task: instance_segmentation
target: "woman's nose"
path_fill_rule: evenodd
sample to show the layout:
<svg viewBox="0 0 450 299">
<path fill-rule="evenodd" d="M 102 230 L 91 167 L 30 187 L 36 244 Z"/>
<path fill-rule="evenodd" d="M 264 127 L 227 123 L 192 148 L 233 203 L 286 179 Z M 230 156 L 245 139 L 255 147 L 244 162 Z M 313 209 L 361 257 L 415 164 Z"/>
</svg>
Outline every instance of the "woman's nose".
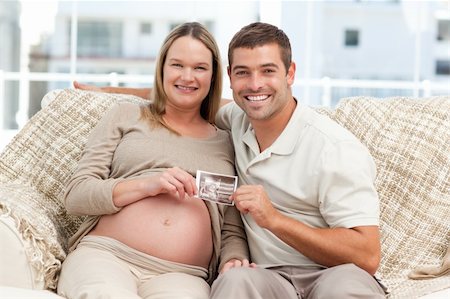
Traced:
<svg viewBox="0 0 450 299">
<path fill-rule="evenodd" d="M 192 70 L 191 68 L 183 68 L 182 75 L 182 80 L 189 81 L 191 81 L 193 79 L 193 75 Z"/>
</svg>

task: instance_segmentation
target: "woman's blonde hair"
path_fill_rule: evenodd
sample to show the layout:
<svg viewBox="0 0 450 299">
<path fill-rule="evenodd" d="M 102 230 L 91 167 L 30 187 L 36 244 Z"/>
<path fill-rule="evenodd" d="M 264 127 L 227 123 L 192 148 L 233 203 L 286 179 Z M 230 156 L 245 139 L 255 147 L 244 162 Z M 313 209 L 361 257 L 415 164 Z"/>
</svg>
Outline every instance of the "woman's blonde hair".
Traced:
<svg viewBox="0 0 450 299">
<path fill-rule="evenodd" d="M 217 112 L 219 108 L 222 91 L 222 67 L 219 49 L 214 38 L 204 26 L 197 22 L 188 22 L 178 26 L 171 31 L 164 41 L 157 59 L 154 83 L 150 97 L 151 103 L 148 107 L 148 109 L 144 109 L 144 117 L 152 120 L 168 128 L 168 126 L 165 122 L 162 117 L 165 113 L 165 109 L 167 101 L 167 95 L 164 89 L 163 80 L 164 75 L 163 70 L 168 52 L 174 41 L 181 37 L 189 36 L 203 43 L 212 53 L 212 64 L 213 68 L 211 84 L 208 94 L 201 104 L 200 113 L 203 118 L 213 124 Z"/>
</svg>

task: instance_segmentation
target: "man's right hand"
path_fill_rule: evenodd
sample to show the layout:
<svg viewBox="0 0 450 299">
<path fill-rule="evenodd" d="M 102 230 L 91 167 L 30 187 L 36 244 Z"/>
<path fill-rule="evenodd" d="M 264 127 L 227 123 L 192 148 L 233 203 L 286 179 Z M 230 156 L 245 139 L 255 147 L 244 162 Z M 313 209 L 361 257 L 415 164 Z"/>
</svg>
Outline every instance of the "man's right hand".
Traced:
<svg viewBox="0 0 450 299">
<path fill-rule="evenodd" d="M 232 268 L 244 267 L 251 268 L 255 268 L 258 266 L 254 263 L 250 263 L 247 259 L 243 259 L 242 261 L 237 259 L 232 259 L 224 264 L 224 265 L 220 271 L 220 274 L 222 274 L 231 269 Z"/>
<path fill-rule="evenodd" d="M 94 85 L 84 84 L 77 81 L 73 81 L 73 85 L 75 89 L 78 89 L 91 91 L 104 92 L 108 92 L 99 87 Z"/>
<path fill-rule="evenodd" d="M 108 86 L 100 87 L 93 85 L 85 84 L 77 82 L 79 81 L 74 81 L 73 84 L 74 88 L 77 89 L 91 91 L 110 93 L 124 94 L 128 94 L 137 96 L 147 100 L 150 98 L 151 88 L 136 88 L 122 87 Z"/>
</svg>

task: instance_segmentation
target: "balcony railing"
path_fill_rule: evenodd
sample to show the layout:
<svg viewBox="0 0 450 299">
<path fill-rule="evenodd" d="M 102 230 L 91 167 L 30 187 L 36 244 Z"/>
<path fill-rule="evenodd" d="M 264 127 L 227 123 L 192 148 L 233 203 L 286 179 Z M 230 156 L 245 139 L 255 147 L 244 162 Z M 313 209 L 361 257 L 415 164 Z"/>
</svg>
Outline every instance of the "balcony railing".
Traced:
<svg viewBox="0 0 450 299">
<path fill-rule="evenodd" d="M 66 82 L 69 84 L 75 80 L 82 82 L 89 82 L 103 84 L 105 83 L 111 86 L 117 86 L 122 83 L 133 85 L 134 84 L 148 84 L 149 87 L 153 82 L 153 76 L 149 75 L 130 75 L 113 73 L 107 74 L 81 74 L 59 73 L 19 72 L 5 72 L 0 70 L 0 122 L 3 117 L 3 103 L 5 103 L 5 81 L 15 81 L 19 82 L 19 100 L 18 111 L 15 117 L 19 130 L 23 127 L 28 119 L 30 82 L 36 81 L 57 82 Z M 308 99 L 313 88 L 320 91 L 320 98 L 316 105 L 328 106 L 332 106 L 332 99 L 333 89 L 344 88 L 361 89 L 362 91 L 358 94 L 364 95 L 364 89 L 396 90 L 408 92 L 415 97 L 424 97 L 437 94 L 450 95 L 450 88 L 448 83 L 433 82 L 426 80 L 417 82 L 413 81 L 366 80 L 354 80 L 336 79 L 326 77 L 319 79 L 297 79 L 293 87 L 301 87 L 303 94 L 298 96 L 304 99 Z M 12 130 L 0 127 L 0 151 L 18 130 Z M 224 97 L 231 98 L 231 91 L 224 90 Z"/>
</svg>

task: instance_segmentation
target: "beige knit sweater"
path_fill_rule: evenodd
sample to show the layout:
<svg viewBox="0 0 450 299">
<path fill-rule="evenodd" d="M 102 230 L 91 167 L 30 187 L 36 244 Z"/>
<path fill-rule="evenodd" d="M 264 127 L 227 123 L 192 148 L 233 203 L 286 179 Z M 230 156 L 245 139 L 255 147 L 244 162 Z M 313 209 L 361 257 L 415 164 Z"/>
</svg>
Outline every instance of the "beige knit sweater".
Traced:
<svg viewBox="0 0 450 299">
<path fill-rule="evenodd" d="M 76 171 L 68 183 L 64 199 L 65 205 L 70 214 L 89 215 L 78 231 L 69 241 L 70 250 L 75 249 L 80 239 L 88 233 L 97 223 L 101 215 L 116 213 L 119 209 L 112 202 L 112 190 L 117 183 L 127 178 L 152 175 L 168 168 L 177 166 L 195 176 L 197 170 L 201 170 L 231 175 L 235 173 L 233 147 L 228 133 L 219 129 L 216 136 L 204 139 L 197 139 L 179 136 L 162 127 L 152 127 L 147 120 L 141 119 L 140 106 L 134 103 L 120 103 L 113 106 L 100 121 L 91 133 Z M 212 282 L 216 275 L 219 263 L 220 267 L 231 258 L 243 259 L 248 257 L 248 250 L 246 242 L 245 233 L 239 213 L 234 206 L 224 206 L 205 201 L 210 214 L 213 237 L 213 256 L 210 262 L 208 282 Z"/>
</svg>

